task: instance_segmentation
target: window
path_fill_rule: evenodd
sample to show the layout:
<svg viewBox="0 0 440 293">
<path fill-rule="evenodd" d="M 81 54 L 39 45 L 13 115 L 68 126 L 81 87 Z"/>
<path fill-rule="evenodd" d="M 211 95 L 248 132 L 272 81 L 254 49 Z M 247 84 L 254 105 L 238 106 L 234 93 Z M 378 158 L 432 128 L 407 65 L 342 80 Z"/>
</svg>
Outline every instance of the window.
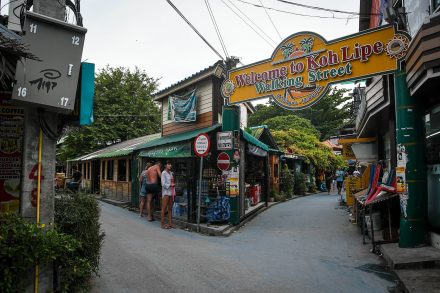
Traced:
<svg viewBox="0 0 440 293">
<path fill-rule="evenodd" d="M 109 180 L 113 180 L 114 167 L 114 163 L 113 160 L 108 160 L 107 163 L 107 173 L 106 173 L 107 175 L 106 179 Z"/>
<path fill-rule="evenodd" d="M 126 181 L 127 177 L 126 175 L 127 167 L 127 163 L 126 159 L 121 159 L 117 161 L 118 167 L 118 181 Z"/>
<path fill-rule="evenodd" d="M 279 165 L 277 164 L 272 165 L 274 166 L 274 178 L 278 178 L 279 176 Z"/>
<path fill-rule="evenodd" d="M 128 161 L 128 171 L 129 169 L 128 181 L 131 181 L 132 175 L 131 164 L 132 162 L 130 158 Z"/>
<path fill-rule="evenodd" d="M 440 0 L 433 0 L 433 13 L 436 13 L 440 11 Z"/>
</svg>

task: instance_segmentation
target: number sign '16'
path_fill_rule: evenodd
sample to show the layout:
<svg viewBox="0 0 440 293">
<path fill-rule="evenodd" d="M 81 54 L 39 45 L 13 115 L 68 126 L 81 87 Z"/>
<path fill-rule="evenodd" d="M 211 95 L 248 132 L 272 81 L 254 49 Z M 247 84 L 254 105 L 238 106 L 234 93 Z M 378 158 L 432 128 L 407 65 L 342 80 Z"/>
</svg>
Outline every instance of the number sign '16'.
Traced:
<svg viewBox="0 0 440 293">
<path fill-rule="evenodd" d="M 327 42 L 324 38 L 313 32 L 302 32 L 294 34 L 285 39 L 275 50 L 270 59 L 265 60 L 246 66 L 233 69 L 228 72 L 228 78 L 222 84 L 222 95 L 229 100 L 229 104 L 236 104 L 251 100 L 265 98 L 271 98 L 280 106 L 287 109 L 297 110 L 309 107 L 319 101 L 327 92 L 331 84 L 382 74 L 391 73 L 399 67 L 400 61 L 405 55 L 408 49 L 409 37 L 403 32 L 397 32 L 393 26 L 383 26 Z"/>
</svg>

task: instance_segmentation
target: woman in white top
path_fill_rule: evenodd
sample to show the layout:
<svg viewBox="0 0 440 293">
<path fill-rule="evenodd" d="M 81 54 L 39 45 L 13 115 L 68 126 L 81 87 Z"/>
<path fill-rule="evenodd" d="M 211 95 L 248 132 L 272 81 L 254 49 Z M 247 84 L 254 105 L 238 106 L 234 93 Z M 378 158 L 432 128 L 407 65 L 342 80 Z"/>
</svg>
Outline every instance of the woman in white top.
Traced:
<svg viewBox="0 0 440 293">
<path fill-rule="evenodd" d="M 172 223 L 172 208 L 174 199 L 175 191 L 175 187 L 173 174 L 171 171 L 172 166 L 170 161 L 167 161 L 166 166 L 165 164 L 165 169 L 162 173 L 161 177 L 162 191 L 162 196 L 161 219 L 161 228 L 166 229 L 174 228 L 174 225 Z M 168 206 L 168 225 L 165 225 L 165 210 Z"/>
</svg>

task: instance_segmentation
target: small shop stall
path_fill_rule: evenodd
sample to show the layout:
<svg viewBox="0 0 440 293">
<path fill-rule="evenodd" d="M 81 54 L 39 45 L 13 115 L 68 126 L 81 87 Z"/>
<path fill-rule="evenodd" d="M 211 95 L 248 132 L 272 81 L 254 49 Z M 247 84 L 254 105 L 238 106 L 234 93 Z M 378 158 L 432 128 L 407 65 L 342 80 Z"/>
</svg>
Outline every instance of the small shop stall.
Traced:
<svg viewBox="0 0 440 293">
<path fill-rule="evenodd" d="M 366 172 L 370 173 L 370 178 L 368 188 L 353 194 L 354 202 L 354 210 L 353 214 L 361 230 L 363 237 L 363 244 L 366 244 L 365 237 L 367 234 L 371 240 L 373 252 L 377 250 L 377 245 L 398 241 L 397 228 L 399 224 L 399 213 L 395 211 L 400 209 L 399 204 L 399 197 L 397 193 L 397 179 L 394 172 L 383 172 L 381 162 L 369 166 L 371 167 L 365 170 L 363 176 Z"/>
</svg>

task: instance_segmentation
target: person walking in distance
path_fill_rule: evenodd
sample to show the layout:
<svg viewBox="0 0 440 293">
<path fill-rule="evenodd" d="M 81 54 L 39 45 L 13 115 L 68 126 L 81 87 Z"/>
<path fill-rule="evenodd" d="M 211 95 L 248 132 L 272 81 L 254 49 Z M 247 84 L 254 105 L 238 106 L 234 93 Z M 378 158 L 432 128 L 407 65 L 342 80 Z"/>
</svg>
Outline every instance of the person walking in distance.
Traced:
<svg viewBox="0 0 440 293">
<path fill-rule="evenodd" d="M 156 161 L 154 165 L 148 168 L 147 173 L 146 171 L 147 179 L 146 190 L 147 204 L 148 220 L 149 222 L 154 221 L 153 214 L 153 197 L 156 196 L 159 191 L 159 180 L 161 177 L 161 163 L 160 161 Z"/>
<path fill-rule="evenodd" d="M 336 174 L 336 182 L 338 191 L 338 195 L 341 195 L 341 192 L 343 185 L 345 174 L 345 173 L 341 168 L 337 170 L 335 176 Z"/>
<path fill-rule="evenodd" d="M 333 172 L 330 170 L 326 170 L 325 173 L 325 177 L 326 187 L 328 194 L 330 194 L 332 187 L 333 176 Z"/>
<path fill-rule="evenodd" d="M 147 171 L 152 165 L 149 161 L 146 165 L 144 170 L 142 171 L 140 177 L 139 175 L 140 190 L 140 194 L 139 192 L 140 197 L 139 204 L 139 217 L 143 217 L 142 216 L 145 203 L 146 191 L 146 186 L 148 182 L 147 177 Z"/>
<path fill-rule="evenodd" d="M 175 186 L 173 173 L 171 171 L 172 165 L 170 161 L 167 161 L 166 166 L 165 164 L 165 169 L 162 173 L 161 179 L 162 187 L 162 196 L 161 219 L 161 228 L 166 229 L 174 228 L 172 221 L 172 208 L 174 199 L 175 191 Z M 165 211 L 168 206 L 168 225 L 165 225 Z"/>
</svg>

